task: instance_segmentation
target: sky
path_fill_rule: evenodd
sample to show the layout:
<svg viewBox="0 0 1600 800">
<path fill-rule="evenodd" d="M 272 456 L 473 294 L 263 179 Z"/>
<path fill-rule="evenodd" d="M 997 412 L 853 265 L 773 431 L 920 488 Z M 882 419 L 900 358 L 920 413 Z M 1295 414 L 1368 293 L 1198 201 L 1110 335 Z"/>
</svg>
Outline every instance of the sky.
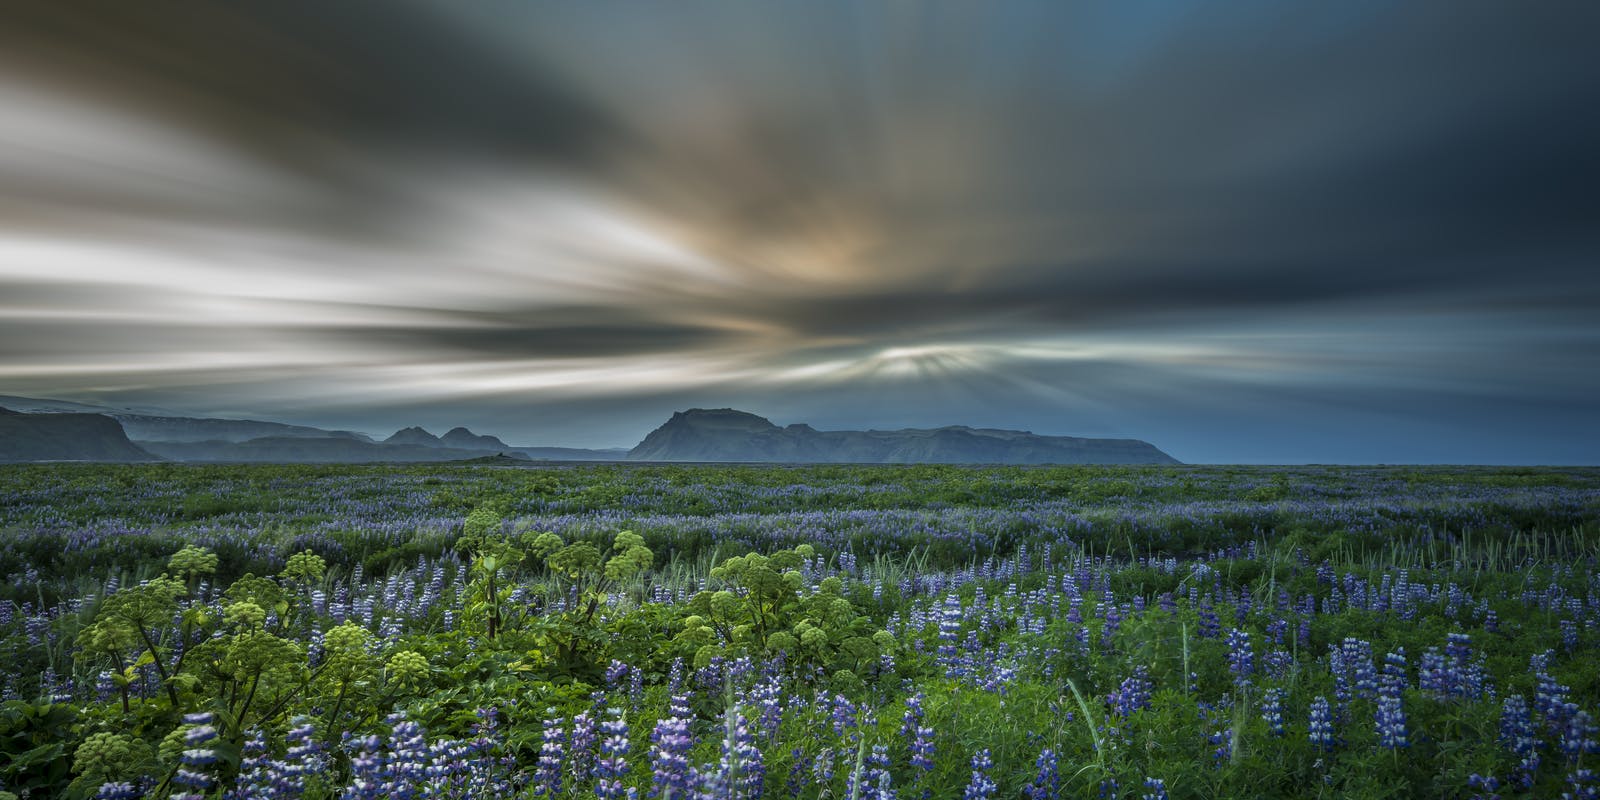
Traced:
<svg viewBox="0 0 1600 800">
<path fill-rule="evenodd" d="M 684 407 L 730 407 L 826 429 L 986 425 L 1047 434 L 1138 437 L 1193 463 L 1600 463 L 1600 47 L 1600 4 L 1589 2 L 1013 2 L 429 3 L 393 0 L 126 3 L 8 3 L 0 38 L 0 393 L 349 428 L 384 435 L 402 426 L 469 427 L 519 445 L 629 446 Z"/>
</svg>

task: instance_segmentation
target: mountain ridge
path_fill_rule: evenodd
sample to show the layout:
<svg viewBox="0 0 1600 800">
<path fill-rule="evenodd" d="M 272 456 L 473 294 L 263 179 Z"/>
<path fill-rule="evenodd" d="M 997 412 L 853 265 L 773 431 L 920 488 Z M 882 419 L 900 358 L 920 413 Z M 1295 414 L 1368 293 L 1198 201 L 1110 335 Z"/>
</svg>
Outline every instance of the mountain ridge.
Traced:
<svg viewBox="0 0 1600 800">
<path fill-rule="evenodd" d="M 1182 463 L 1142 440 L 1037 435 L 1031 432 L 955 425 L 929 429 L 820 431 L 802 422 L 781 427 L 758 415 L 730 408 L 710 409 L 695 408 L 677 412 L 628 453 L 629 460 L 818 463 L 994 463 L 1017 464 L 1175 464 Z"/>
<path fill-rule="evenodd" d="M 138 462 L 156 461 L 160 459 L 131 442 L 115 419 L 102 414 L 59 412 L 44 414 L 28 414 L 0 407 L 0 462 L 65 461 Z"/>
<path fill-rule="evenodd" d="M 503 455 L 505 460 L 804 463 L 1178 464 L 1178 460 L 1141 440 L 1047 436 L 1024 431 L 954 425 L 924 429 L 820 431 L 805 422 L 779 426 L 756 414 L 731 408 L 679 410 L 632 448 L 597 449 L 509 445 L 497 436 L 476 434 L 461 425 L 439 437 L 419 426 L 403 428 L 381 441 L 364 434 L 264 421 L 175 416 L 167 410 L 117 409 L 72 402 L 0 396 L 20 403 L 25 413 L 7 412 L 6 439 L 0 439 L 0 461 L 57 460 L 151 460 L 306 463 L 453 461 Z M 65 439 L 51 443 L 52 430 Z"/>
</svg>

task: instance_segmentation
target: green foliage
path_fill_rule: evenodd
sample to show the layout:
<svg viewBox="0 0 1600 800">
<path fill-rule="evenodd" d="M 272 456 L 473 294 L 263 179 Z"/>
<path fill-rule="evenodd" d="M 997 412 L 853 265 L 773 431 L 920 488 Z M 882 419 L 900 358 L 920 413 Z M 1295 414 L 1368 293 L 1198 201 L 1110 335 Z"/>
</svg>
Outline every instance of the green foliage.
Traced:
<svg viewBox="0 0 1600 800">
<path fill-rule="evenodd" d="M 783 652 L 792 659 L 821 667 L 833 674 L 849 672 L 848 682 L 875 668 L 882 654 L 896 651 L 893 636 L 879 628 L 845 596 L 844 583 L 837 577 L 827 578 L 809 588 L 799 568 L 815 552 L 808 544 L 769 555 L 755 553 L 729 558 L 710 571 L 711 578 L 729 588 L 702 592 L 693 597 L 674 641 L 700 667 L 719 655 L 747 653 L 762 656 Z"/>
<path fill-rule="evenodd" d="M 42 797 L 58 796 L 64 792 L 70 779 L 72 731 L 77 721 L 77 715 L 70 706 L 8 701 L 0 705 L 0 785 Z"/>
<path fill-rule="evenodd" d="M 285 579 L 295 583 L 310 584 L 322 579 L 326 571 L 326 563 L 324 559 L 310 550 L 306 550 L 295 554 L 289 558 L 285 567 L 281 574 Z"/>
</svg>

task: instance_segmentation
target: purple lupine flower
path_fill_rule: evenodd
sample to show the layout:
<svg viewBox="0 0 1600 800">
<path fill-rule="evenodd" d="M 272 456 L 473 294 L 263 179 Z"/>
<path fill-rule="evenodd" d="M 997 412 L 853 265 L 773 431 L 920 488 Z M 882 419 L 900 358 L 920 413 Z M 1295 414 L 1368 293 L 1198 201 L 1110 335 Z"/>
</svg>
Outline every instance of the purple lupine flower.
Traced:
<svg viewBox="0 0 1600 800">
<path fill-rule="evenodd" d="M 1137 711 L 1148 707 L 1151 699 L 1152 686 L 1148 678 L 1148 672 L 1142 665 L 1135 667 L 1132 675 L 1124 680 L 1115 691 L 1108 696 L 1108 700 L 1111 705 L 1113 713 L 1121 717 L 1126 717 Z"/>
<path fill-rule="evenodd" d="M 379 738 L 374 735 L 354 737 L 346 732 L 344 745 L 350 756 L 350 781 L 341 794 L 342 800 L 378 800 L 387 796 L 383 778 L 385 762 Z"/>
<path fill-rule="evenodd" d="M 1403 652 L 1386 653 L 1383 674 L 1378 682 L 1378 693 L 1375 723 L 1381 746 L 1390 749 L 1408 747 L 1407 722 L 1403 707 L 1402 692 L 1406 684 L 1406 667 Z"/>
<path fill-rule="evenodd" d="M 1555 733 L 1565 726 L 1565 718 L 1570 688 L 1557 682 L 1548 672 L 1547 662 L 1554 654 L 1548 652 L 1532 657 L 1530 667 L 1536 676 L 1536 685 L 1534 707 L 1544 718 L 1548 727 Z"/>
<path fill-rule="evenodd" d="M 1463 633 L 1449 633 L 1443 655 L 1431 648 L 1424 656 L 1419 669 L 1419 685 L 1425 690 L 1441 698 L 1479 698 L 1487 692 L 1481 662 L 1474 662 L 1471 657 L 1470 637 Z"/>
<path fill-rule="evenodd" d="M 798 797 L 803 788 L 810 784 L 805 774 L 811 771 L 813 764 L 812 758 L 800 747 L 791 748 L 790 755 L 791 765 L 785 787 L 787 794 L 791 797 Z"/>
<path fill-rule="evenodd" d="M 904 712 L 900 729 L 900 737 L 909 739 L 920 725 L 924 715 L 923 705 L 926 699 L 923 692 L 919 691 L 905 699 L 906 708 Z"/>
<path fill-rule="evenodd" d="M 555 709 L 546 710 L 549 715 L 543 723 L 542 742 L 536 765 L 534 776 L 533 794 L 537 797 L 552 797 L 558 795 L 563 789 L 562 768 L 566 753 L 566 737 L 562 719 L 554 715 Z"/>
<path fill-rule="evenodd" d="M 1401 692 L 1409 684 L 1406 659 L 1403 647 L 1386 654 L 1382 671 L 1378 679 L 1378 690 L 1380 695 L 1387 694 L 1398 697 Z"/>
<path fill-rule="evenodd" d="M 687 695 L 673 695 L 667 716 L 657 722 L 651 735 L 652 742 L 651 759 L 653 774 L 649 796 L 663 800 L 686 800 L 692 787 L 688 754 L 694 743 L 690 733 L 690 716 Z"/>
<path fill-rule="evenodd" d="M 1267 723 L 1269 734 L 1274 737 L 1282 737 L 1285 733 L 1284 720 L 1282 714 L 1282 702 L 1286 691 L 1281 688 L 1273 688 L 1266 691 L 1263 696 L 1261 708 L 1261 717 Z"/>
<path fill-rule="evenodd" d="M 1319 695 L 1313 699 L 1310 707 L 1308 729 L 1308 741 L 1316 748 L 1326 751 L 1332 749 L 1335 743 L 1330 706 L 1326 697 Z"/>
<path fill-rule="evenodd" d="M 1221 624 L 1210 595 L 1208 594 L 1202 598 L 1198 614 L 1199 619 L 1198 634 L 1201 638 L 1213 639 L 1221 636 Z"/>
<path fill-rule="evenodd" d="M 866 756 L 862 764 L 851 774 L 847 789 L 849 796 L 875 799 L 892 798 L 891 777 L 889 770 L 890 762 L 887 745 L 874 745 L 870 754 Z"/>
<path fill-rule="evenodd" d="M 1565 778 L 1565 782 L 1572 787 L 1572 791 L 1563 793 L 1562 800 L 1600 800 L 1600 782 L 1593 770 L 1581 768 L 1574 768 Z"/>
<path fill-rule="evenodd" d="M 1289 625 L 1288 621 L 1281 617 L 1273 617 L 1268 623 L 1266 627 L 1266 632 L 1269 642 L 1275 645 L 1284 645 Z"/>
<path fill-rule="evenodd" d="M 613 659 L 608 665 L 604 674 L 604 679 L 607 687 L 612 690 L 620 689 L 628 676 L 631 667 L 624 662 Z"/>
<path fill-rule="evenodd" d="M 1401 696 L 1384 694 L 1378 697 L 1375 723 L 1381 746 L 1388 749 L 1404 748 L 1408 746 L 1406 719 Z"/>
<path fill-rule="evenodd" d="M 1234 677 L 1234 685 L 1241 690 L 1251 686 L 1251 677 L 1254 671 L 1254 655 L 1248 632 L 1235 628 L 1227 634 L 1226 643 L 1229 649 L 1228 658 L 1230 669 Z"/>
<path fill-rule="evenodd" d="M 749 692 L 749 700 L 757 710 L 757 724 L 763 739 L 770 741 L 776 738 L 784 713 L 784 692 L 779 675 L 772 675 L 763 678 Z"/>
<path fill-rule="evenodd" d="M 1024 795 L 1030 800 L 1056 800 L 1060 797 L 1061 781 L 1059 770 L 1059 758 L 1053 749 L 1046 748 L 1042 750 L 1036 761 L 1034 779 L 1024 791 Z"/>
<path fill-rule="evenodd" d="M 1343 666 L 1349 671 L 1354 697 L 1370 699 L 1376 696 L 1378 686 L 1377 675 L 1373 662 L 1372 643 L 1351 637 L 1346 637 L 1341 646 Z"/>
<path fill-rule="evenodd" d="M 138 800 L 142 793 L 130 782 L 108 782 L 103 784 L 96 790 L 95 800 Z"/>
<path fill-rule="evenodd" d="M 1141 800 L 1169 800 L 1169 796 L 1163 779 L 1151 777 L 1146 777 L 1144 781 L 1144 785 L 1146 792 L 1141 796 Z"/>
<path fill-rule="evenodd" d="M 832 749 L 826 749 L 814 760 L 812 769 L 816 784 L 824 786 L 831 784 L 836 774 L 836 767 L 834 755 Z"/>
<path fill-rule="evenodd" d="M 117 689 L 113 674 L 110 670 L 103 670 L 96 676 L 95 687 L 97 701 L 104 703 L 109 702 L 115 694 Z"/>
<path fill-rule="evenodd" d="M 848 698 L 836 693 L 829 698 L 828 702 L 833 729 L 836 735 L 843 736 L 846 730 L 853 727 L 857 724 L 857 708 Z"/>
<path fill-rule="evenodd" d="M 218 757 L 211 745 L 217 738 L 217 732 L 212 723 L 213 717 L 208 711 L 184 716 L 183 721 L 191 727 L 183 734 L 185 748 L 181 753 L 178 767 L 173 777 L 173 783 L 178 786 L 185 787 L 185 791 L 173 796 L 178 797 L 194 796 L 201 797 L 212 786 L 214 779 L 209 773 L 209 767 L 218 761 Z"/>
<path fill-rule="evenodd" d="M 594 749 L 600 738 L 594 717 L 587 711 L 578 714 L 572 718 L 572 727 L 567 755 L 573 785 L 584 784 L 589 778 L 594 768 L 595 758 Z"/>
<path fill-rule="evenodd" d="M 1199 707 L 1202 724 L 1208 725 L 1207 742 L 1215 747 L 1212 752 L 1213 767 L 1220 768 L 1233 758 L 1234 735 L 1230 724 L 1230 715 L 1226 706 L 1219 709 L 1201 701 Z"/>
<path fill-rule="evenodd" d="M 910 752 L 910 763 L 913 768 L 919 770 L 924 774 L 932 771 L 935 765 L 933 761 L 934 751 L 934 732 L 930 727 L 918 726 L 915 731 L 914 736 L 909 748 Z"/>
<path fill-rule="evenodd" d="M 627 794 L 621 782 L 627 770 L 626 756 L 629 748 L 627 721 L 622 717 L 621 709 L 612 708 L 610 712 L 610 718 L 600 724 L 602 756 L 596 770 L 597 784 L 594 792 L 599 800 L 620 800 Z"/>
<path fill-rule="evenodd" d="M 1474 772 L 1468 779 L 1468 787 L 1476 791 L 1469 800 L 1501 800 L 1498 791 L 1502 784 L 1494 775 L 1485 776 Z"/>
<path fill-rule="evenodd" d="M 1122 618 L 1122 614 L 1118 606 L 1112 602 L 1100 604 L 1100 610 L 1103 616 L 1103 623 L 1101 643 L 1104 648 L 1108 650 L 1113 648 L 1114 639 L 1120 629 Z"/>
<path fill-rule="evenodd" d="M 391 733 L 388 745 L 389 755 L 383 771 L 387 797 L 404 799 L 417 796 L 420 788 L 425 782 L 430 759 L 426 742 L 421 726 L 405 717 L 403 713 L 391 714 L 387 719 L 391 726 Z"/>
<path fill-rule="evenodd" d="M 714 796 L 728 800 L 757 800 L 761 795 L 765 777 L 764 757 L 755 744 L 747 719 L 736 709 L 731 707 L 725 711 L 725 726 L 721 758 L 715 771 L 704 776 L 707 780 L 699 787 L 702 795 L 711 792 Z"/>
<path fill-rule="evenodd" d="M 239 774 L 236 787 L 226 795 L 233 800 L 272 798 L 275 794 L 272 787 L 274 762 L 267 754 L 265 741 L 260 731 L 251 731 L 242 748 Z"/>
<path fill-rule="evenodd" d="M 952 593 L 945 597 L 938 617 L 939 637 L 940 644 L 937 650 L 938 663 L 945 667 L 947 678 L 958 679 L 965 676 L 966 671 L 963 665 L 958 644 L 962 625 L 963 613 L 959 596 Z"/>
<path fill-rule="evenodd" d="M 999 787 L 988 772 L 993 766 L 993 762 L 989 748 L 984 748 L 973 755 L 971 762 L 972 773 L 970 781 L 963 794 L 963 800 L 988 800 L 994 796 Z"/>
<path fill-rule="evenodd" d="M 1504 747 L 1519 758 L 1515 778 L 1525 788 L 1531 788 L 1542 759 L 1538 751 L 1542 744 L 1538 737 L 1526 699 L 1521 695 L 1509 695 L 1503 700 L 1499 734 L 1499 739 Z"/>
<path fill-rule="evenodd" d="M 1560 747 L 1569 762 L 1575 764 L 1582 755 L 1600 751 L 1595 738 L 1598 731 L 1588 711 L 1578 710 L 1575 705 L 1569 704 L 1570 707 L 1565 715 L 1567 722 L 1560 738 Z"/>
</svg>

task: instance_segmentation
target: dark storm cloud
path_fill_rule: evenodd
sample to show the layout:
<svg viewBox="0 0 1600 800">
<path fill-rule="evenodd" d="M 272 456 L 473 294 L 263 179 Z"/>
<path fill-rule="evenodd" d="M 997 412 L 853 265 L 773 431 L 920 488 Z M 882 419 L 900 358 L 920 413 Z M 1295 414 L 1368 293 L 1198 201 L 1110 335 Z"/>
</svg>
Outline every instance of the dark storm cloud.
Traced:
<svg viewBox="0 0 1600 800">
<path fill-rule="evenodd" d="M 532 155 L 558 160 L 579 158 L 605 141 L 607 125 L 579 96 L 524 64 L 508 63 L 460 30 L 444 7 L 426 3 L 355 0 L 335 4 L 246 0 L 232 3 L 20 3 L 8 13 L 3 36 L 16 66 L 116 94 L 124 91 L 218 135 L 293 159 L 299 149 L 316 147 L 318 135 L 338 137 L 351 148 L 461 149 L 480 159 Z"/>
<path fill-rule="evenodd" d="M 642 424 L 597 420 L 604 411 L 651 420 L 675 403 L 766 405 L 843 424 L 889 410 L 907 419 L 1045 428 L 1052 408 L 1094 429 L 1179 436 L 1188 409 L 1207 407 L 1218 425 L 1287 425 L 1317 396 L 1334 429 L 1352 430 L 1376 408 L 1396 419 L 1436 417 L 1440 397 L 1458 396 L 1460 424 L 1492 425 L 1526 407 L 1573 407 L 1593 386 L 1600 257 L 1600 5 L 1590 3 L 1088 4 L 679 3 L 670 5 L 361 2 L 14 3 L 0 33 L 0 263 L 0 377 L 40 393 L 134 392 L 159 405 L 163 385 L 209 408 L 292 409 L 310 422 L 360 408 L 454 407 L 501 425 L 538 400 L 553 417 L 608 433 Z M 1526 439 L 1559 442 L 1572 418 Z M 1188 457 L 1246 457 L 1235 443 Z"/>
<path fill-rule="evenodd" d="M 419 355 L 438 354 L 501 357 L 587 357 L 660 352 L 700 347 L 729 340 L 725 332 L 689 325 L 655 324 L 591 324 L 559 326 L 519 325 L 500 327 L 406 327 L 349 329 L 345 328 L 325 330 L 322 334 L 352 339 L 387 348 L 399 348 Z"/>
</svg>

